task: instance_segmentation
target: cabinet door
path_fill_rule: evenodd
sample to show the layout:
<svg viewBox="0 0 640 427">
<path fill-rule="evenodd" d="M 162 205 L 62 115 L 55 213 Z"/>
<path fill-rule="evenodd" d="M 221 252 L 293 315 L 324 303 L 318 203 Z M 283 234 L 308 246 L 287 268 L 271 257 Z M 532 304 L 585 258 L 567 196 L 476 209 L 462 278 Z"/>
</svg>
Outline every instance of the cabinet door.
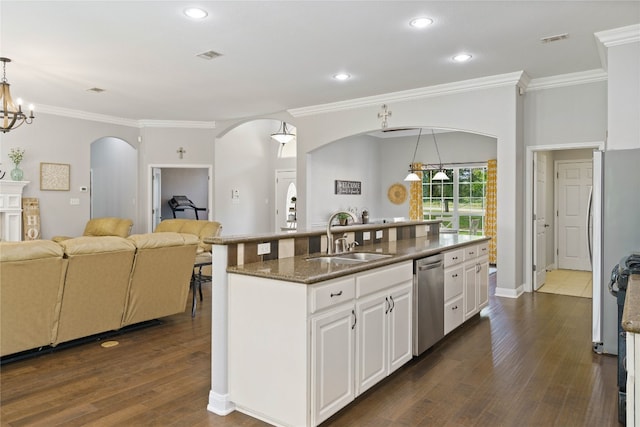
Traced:
<svg viewBox="0 0 640 427">
<path fill-rule="evenodd" d="M 478 288 L 477 287 L 478 295 L 478 311 L 488 305 L 489 279 L 489 262 L 488 257 L 483 257 L 478 260 L 478 272 L 476 277 Z"/>
<path fill-rule="evenodd" d="M 347 305 L 311 318 L 312 347 L 311 360 L 311 380 L 313 425 L 317 425 L 353 400 L 355 396 L 354 384 L 355 320 L 355 314 L 353 305 Z"/>
<path fill-rule="evenodd" d="M 388 314 L 389 332 L 389 374 L 403 365 L 413 357 L 412 333 L 412 283 L 394 288 L 390 294 L 391 307 Z"/>
<path fill-rule="evenodd" d="M 384 378 L 387 373 L 387 316 L 391 306 L 388 295 L 377 294 L 356 303 L 356 313 L 358 323 L 356 327 L 356 396 L 360 394 Z"/>
<path fill-rule="evenodd" d="M 477 285 L 476 281 L 477 271 L 477 265 L 476 260 L 465 263 L 464 280 L 464 318 L 465 320 L 474 315 L 477 311 Z"/>
<path fill-rule="evenodd" d="M 444 334 L 447 334 L 463 323 L 464 316 L 463 315 L 463 295 L 458 298 L 454 299 L 444 305 Z"/>
</svg>

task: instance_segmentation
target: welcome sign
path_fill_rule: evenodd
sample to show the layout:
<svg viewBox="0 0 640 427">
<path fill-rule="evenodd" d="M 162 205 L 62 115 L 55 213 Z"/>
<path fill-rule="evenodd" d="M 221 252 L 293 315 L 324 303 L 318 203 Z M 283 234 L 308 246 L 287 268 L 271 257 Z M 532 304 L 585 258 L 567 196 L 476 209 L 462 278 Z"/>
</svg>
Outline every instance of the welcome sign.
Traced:
<svg viewBox="0 0 640 427">
<path fill-rule="evenodd" d="M 335 180 L 335 195 L 361 195 L 361 181 L 353 181 Z"/>
</svg>

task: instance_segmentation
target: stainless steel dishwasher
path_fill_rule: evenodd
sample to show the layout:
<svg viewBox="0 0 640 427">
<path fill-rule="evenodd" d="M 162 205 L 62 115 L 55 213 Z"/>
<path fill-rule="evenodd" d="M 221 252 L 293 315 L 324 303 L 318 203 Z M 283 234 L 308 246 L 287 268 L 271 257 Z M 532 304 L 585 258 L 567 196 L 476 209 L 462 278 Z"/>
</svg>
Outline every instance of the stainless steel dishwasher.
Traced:
<svg viewBox="0 0 640 427">
<path fill-rule="evenodd" d="M 444 279 L 443 254 L 438 254 L 414 261 L 414 275 L 415 279 L 414 294 L 414 339 L 413 352 L 415 356 L 419 355 L 439 341 L 444 335 Z"/>
</svg>

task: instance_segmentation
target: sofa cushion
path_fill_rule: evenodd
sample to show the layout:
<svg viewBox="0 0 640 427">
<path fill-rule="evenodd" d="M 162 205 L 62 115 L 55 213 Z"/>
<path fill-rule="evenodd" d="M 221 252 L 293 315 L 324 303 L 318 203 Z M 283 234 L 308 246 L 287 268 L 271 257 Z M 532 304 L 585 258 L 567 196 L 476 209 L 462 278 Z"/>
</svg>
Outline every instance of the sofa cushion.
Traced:
<svg viewBox="0 0 640 427">
<path fill-rule="evenodd" d="M 88 221 L 83 234 L 85 236 L 113 236 L 126 237 L 129 235 L 133 222 L 128 219 L 113 217 L 104 217 L 102 218 L 95 218 Z"/>
<path fill-rule="evenodd" d="M 129 236 L 127 239 L 135 245 L 139 249 L 145 249 L 165 247 L 189 245 L 197 245 L 199 242 L 199 238 L 195 235 L 176 232 L 164 232 L 160 233 L 137 234 Z"/>
<path fill-rule="evenodd" d="M 94 236 L 83 236 L 62 241 L 58 243 L 63 249 L 66 256 L 70 256 L 88 254 L 93 254 L 106 252 L 127 251 L 135 251 L 135 246 L 132 242 L 125 238 L 113 236 L 104 236 L 100 237 Z"/>
<path fill-rule="evenodd" d="M 36 240 L 32 241 L 12 242 L 0 242 L 0 262 L 31 260 L 46 258 L 53 258 L 57 257 L 61 258 L 63 254 L 63 250 L 57 243 L 46 240 Z"/>
<path fill-rule="evenodd" d="M 196 236 L 200 239 L 199 252 L 205 251 L 210 253 L 211 249 L 211 245 L 204 242 L 203 239 L 206 237 L 214 237 L 220 234 L 222 227 L 220 223 L 215 221 L 188 219 L 167 219 L 159 223 L 154 232 L 175 232 L 192 234 Z"/>
</svg>

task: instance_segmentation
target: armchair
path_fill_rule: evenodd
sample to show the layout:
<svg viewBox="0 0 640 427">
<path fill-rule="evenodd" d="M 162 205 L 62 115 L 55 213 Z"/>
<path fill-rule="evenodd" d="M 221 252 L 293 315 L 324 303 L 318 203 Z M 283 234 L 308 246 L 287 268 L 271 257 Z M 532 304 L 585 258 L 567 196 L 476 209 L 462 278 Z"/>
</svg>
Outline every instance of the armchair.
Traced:
<svg viewBox="0 0 640 427">
<path fill-rule="evenodd" d="M 86 225 L 82 236 L 116 236 L 125 238 L 129 236 L 133 224 L 132 220 L 128 219 L 113 217 L 104 217 L 100 218 L 94 218 L 89 220 Z M 53 236 L 52 241 L 59 242 L 69 239 L 71 237 L 65 236 Z"/>
</svg>

